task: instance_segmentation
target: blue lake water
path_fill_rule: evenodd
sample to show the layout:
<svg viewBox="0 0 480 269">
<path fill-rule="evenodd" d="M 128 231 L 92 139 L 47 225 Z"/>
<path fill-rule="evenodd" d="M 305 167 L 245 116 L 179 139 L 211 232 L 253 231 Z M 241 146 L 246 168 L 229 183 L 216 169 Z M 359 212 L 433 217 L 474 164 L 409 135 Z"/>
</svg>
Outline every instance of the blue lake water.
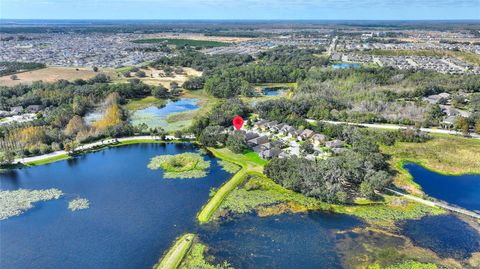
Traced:
<svg viewBox="0 0 480 269">
<path fill-rule="evenodd" d="M 0 268 L 151 268 L 158 260 L 164 251 L 168 249 L 176 237 L 186 232 L 192 232 L 196 226 L 195 216 L 207 200 L 210 188 L 219 186 L 231 176 L 216 164 L 216 158 L 205 156 L 212 161 L 207 177 L 199 179 L 162 179 L 162 170 L 151 170 L 147 168 L 150 158 L 157 155 L 189 152 L 197 150 L 192 144 L 140 144 L 109 149 L 81 156 L 74 159 L 40 166 L 17 170 L 0 175 L 1 190 L 23 189 L 39 189 L 56 188 L 64 192 L 65 196 L 58 200 L 35 203 L 34 208 L 19 216 L 0 221 Z M 90 208 L 73 212 L 68 209 L 68 202 L 78 196 L 90 200 Z"/>
<path fill-rule="evenodd" d="M 264 96 L 278 96 L 285 95 L 288 90 L 288 88 L 280 87 L 267 87 L 263 89 L 262 92 Z"/>
<path fill-rule="evenodd" d="M 351 68 L 356 69 L 360 68 L 360 64 L 356 63 L 341 63 L 337 64 L 333 64 L 332 67 L 334 69 L 347 69 Z"/>
<path fill-rule="evenodd" d="M 464 208 L 469 210 L 476 211 L 480 211 L 480 175 L 445 176 L 428 170 L 419 165 L 411 163 L 407 163 L 404 167 L 413 175 L 414 181 L 421 185 L 424 192 L 428 195 L 433 197 Z"/>
<path fill-rule="evenodd" d="M 345 215 L 316 212 L 305 214 L 287 214 L 262 218 L 251 215 L 243 216 L 233 221 L 226 222 L 210 230 L 200 231 L 200 239 L 209 245 L 211 254 L 215 256 L 219 261 L 227 260 L 236 268 L 342 268 L 341 259 L 335 247 L 340 238 L 337 238 L 337 232 L 351 229 L 363 224 L 355 218 Z"/>
<path fill-rule="evenodd" d="M 441 215 L 439 216 L 426 216 L 419 220 L 410 220 L 405 222 L 402 229 L 404 234 L 412 239 L 413 243 L 421 247 L 431 249 L 443 258 L 468 259 L 473 252 L 480 252 L 480 233 L 454 215 Z"/>
<path fill-rule="evenodd" d="M 161 107 L 152 106 L 144 109 L 138 110 L 133 113 L 131 117 L 132 122 L 134 125 L 138 125 L 144 123 L 153 128 L 161 127 L 168 131 L 169 130 L 169 126 L 173 126 L 166 121 L 167 117 L 173 113 L 177 113 L 191 111 L 201 108 L 198 104 L 199 100 L 192 98 L 181 98 L 175 101 L 169 100 L 165 106 Z"/>
<path fill-rule="evenodd" d="M 300 214 L 287 214 L 262 218 L 247 214 L 219 224 L 199 226 L 194 218 L 207 200 L 210 188 L 219 186 L 232 176 L 217 165 L 217 158 L 204 156 L 213 163 L 206 178 L 181 180 L 163 179 L 161 170 L 151 170 L 146 167 L 151 157 L 163 154 L 176 154 L 198 150 L 193 144 L 142 144 L 113 148 L 46 165 L 11 171 L 0 175 L 0 185 L 2 190 L 58 188 L 66 194 L 59 200 L 36 203 L 34 208 L 19 216 L 0 221 L 0 268 L 151 268 L 171 245 L 177 237 L 187 232 L 195 232 L 209 247 L 209 254 L 214 255 L 218 262 L 226 260 L 237 268 L 340 268 L 344 266 L 342 256 L 346 253 L 364 254 L 359 250 L 363 241 L 375 238 L 376 244 L 392 247 L 402 244 L 401 240 L 379 234 L 362 236 L 351 232 L 352 228 L 365 226 L 362 222 L 352 216 L 319 212 Z M 453 216 L 435 216 L 405 222 L 402 227 L 403 232 L 413 240 L 416 245 L 432 249 L 444 257 L 465 258 L 474 251 L 479 251 L 480 235 L 465 223 Z M 68 201 L 77 197 L 87 198 L 90 202 L 90 208 L 74 212 L 68 210 Z"/>
</svg>

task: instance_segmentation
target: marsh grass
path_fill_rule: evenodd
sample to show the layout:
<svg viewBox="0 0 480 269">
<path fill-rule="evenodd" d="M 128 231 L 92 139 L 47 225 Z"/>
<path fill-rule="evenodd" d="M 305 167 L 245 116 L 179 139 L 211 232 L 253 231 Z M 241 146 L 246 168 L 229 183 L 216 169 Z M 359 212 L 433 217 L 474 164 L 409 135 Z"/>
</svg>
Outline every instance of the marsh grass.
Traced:
<svg viewBox="0 0 480 269">
<path fill-rule="evenodd" d="M 75 199 L 70 201 L 68 207 L 71 211 L 75 211 L 89 208 L 89 206 L 90 204 L 88 199 L 82 198 L 77 198 Z"/>
<path fill-rule="evenodd" d="M 210 166 L 210 161 L 204 160 L 201 154 L 197 153 L 181 153 L 183 154 L 171 155 L 162 155 L 152 158 L 147 167 L 153 170 L 163 169 L 165 173 L 164 174 L 164 178 L 200 178 L 205 177 L 207 173 L 206 171 Z"/>
<path fill-rule="evenodd" d="M 397 143 L 392 146 L 382 146 L 382 151 L 391 156 L 390 164 L 398 173 L 395 179 L 395 184 L 399 187 L 405 189 L 414 194 L 421 195 L 420 186 L 414 182 L 412 176 L 403 167 L 404 163 L 411 162 L 416 163 L 430 170 L 440 174 L 449 175 L 474 174 L 480 173 L 480 140 L 452 136 L 440 135 L 434 135 L 432 140 L 422 143 L 405 143 L 407 142 Z"/>
<path fill-rule="evenodd" d="M 17 216 L 32 208 L 33 208 L 33 203 L 44 201 L 59 199 L 63 194 L 61 190 L 51 188 L 53 189 L 39 190 L 28 190 L 24 189 L 14 190 L 0 191 L 0 220 L 7 219 L 13 216 Z"/>
<path fill-rule="evenodd" d="M 207 252 L 208 248 L 205 244 L 199 242 L 195 242 L 191 248 L 189 252 L 182 262 L 179 268 L 184 269 L 220 269 L 218 268 L 227 269 L 234 269 L 226 261 L 220 265 L 215 265 L 210 262 L 214 258 L 207 256 Z"/>
<path fill-rule="evenodd" d="M 233 174 L 239 171 L 241 167 L 233 163 L 223 160 L 219 160 L 217 163 L 223 168 L 221 169 L 229 173 Z"/>
<path fill-rule="evenodd" d="M 228 195 L 217 211 L 218 216 L 225 214 L 225 211 L 236 214 L 242 214 L 256 211 L 259 216 L 265 216 L 274 215 L 287 212 L 302 212 L 311 209 L 321 209 L 322 203 L 315 199 L 307 197 L 301 194 L 285 189 L 271 180 L 263 176 L 257 175 L 249 175 L 247 181 L 243 186 L 239 186 Z"/>
</svg>

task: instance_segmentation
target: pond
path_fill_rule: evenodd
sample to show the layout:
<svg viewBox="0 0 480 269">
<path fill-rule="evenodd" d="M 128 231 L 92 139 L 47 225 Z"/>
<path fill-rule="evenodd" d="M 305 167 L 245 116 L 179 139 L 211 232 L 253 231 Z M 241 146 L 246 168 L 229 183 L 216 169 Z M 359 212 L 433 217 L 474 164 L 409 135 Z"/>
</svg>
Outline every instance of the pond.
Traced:
<svg viewBox="0 0 480 269">
<path fill-rule="evenodd" d="M 266 96 L 281 96 L 285 95 L 288 91 L 290 89 L 283 87 L 265 87 L 262 91 L 263 95 Z"/>
<path fill-rule="evenodd" d="M 351 68 L 356 69 L 360 68 L 360 64 L 356 63 L 340 63 L 336 64 L 333 64 L 332 67 L 334 69 L 347 69 Z"/>
<path fill-rule="evenodd" d="M 131 119 L 133 125 L 138 125 L 144 123 L 153 128 L 160 127 L 168 131 L 176 129 L 181 129 L 181 127 L 186 127 L 190 124 L 190 120 L 181 120 L 174 123 L 176 124 L 168 123 L 167 120 L 168 116 L 177 113 L 192 111 L 199 109 L 200 107 L 198 104 L 200 100 L 193 98 L 181 98 L 177 100 L 169 100 L 165 106 L 161 107 L 152 106 L 139 110 L 137 110 L 132 114 Z"/>
<path fill-rule="evenodd" d="M 210 253 L 220 261 L 227 260 L 236 268 L 342 268 L 341 258 L 335 247 L 339 240 L 336 233 L 343 230 L 349 230 L 363 224 L 352 216 L 318 212 L 313 212 L 305 214 L 286 214 L 262 218 L 251 215 L 246 215 L 235 220 L 223 223 L 218 227 L 200 232 L 200 239 L 210 247 Z"/>
<path fill-rule="evenodd" d="M 177 237 L 186 232 L 192 232 L 196 226 L 195 216 L 208 199 L 210 188 L 219 186 L 231 176 L 217 165 L 215 158 L 206 156 L 211 162 L 211 166 L 206 177 L 198 179 L 162 179 L 162 170 L 151 170 L 146 167 L 151 157 L 163 154 L 174 154 L 197 151 L 196 147 L 191 144 L 140 144 L 113 148 L 81 156 L 73 159 L 40 166 L 17 170 L 0 175 L 1 190 L 58 188 L 66 195 L 58 200 L 35 203 L 32 209 L 19 216 L 0 221 L 1 244 L 0 249 L 1 268 L 151 268 Z M 85 198 L 90 201 L 90 208 L 73 212 L 68 209 L 68 202 L 78 197 Z"/>
<path fill-rule="evenodd" d="M 421 247 L 430 249 L 437 253 L 441 258 L 468 259 L 473 252 L 480 252 L 480 233 L 463 221 L 453 215 L 441 215 L 439 216 L 426 216 L 419 220 L 412 220 L 406 221 L 402 228 L 404 234 L 412 239 L 413 243 Z"/>
<path fill-rule="evenodd" d="M 412 174 L 414 181 L 420 185 L 425 193 L 430 196 L 472 211 L 480 211 L 480 175 L 472 175 L 450 176 L 442 175 L 428 170 L 417 164 L 409 163 L 403 167 Z"/>
</svg>

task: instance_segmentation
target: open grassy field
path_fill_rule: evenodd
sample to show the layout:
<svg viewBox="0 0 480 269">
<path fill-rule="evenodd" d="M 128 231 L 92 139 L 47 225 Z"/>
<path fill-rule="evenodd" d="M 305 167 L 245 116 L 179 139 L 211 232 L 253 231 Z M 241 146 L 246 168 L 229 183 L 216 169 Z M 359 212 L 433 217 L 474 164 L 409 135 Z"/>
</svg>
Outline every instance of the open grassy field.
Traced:
<svg viewBox="0 0 480 269">
<path fill-rule="evenodd" d="M 209 47 L 216 47 L 227 46 L 230 44 L 229 43 L 207 40 L 182 39 L 178 38 L 150 38 L 146 39 L 140 39 L 134 40 L 131 42 L 136 43 L 143 44 L 160 43 L 164 43 L 168 45 L 183 46 L 188 46 L 204 48 Z"/>
<path fill-rule="evenodd" d="M 48 67 L 41 69 L 19 73 L 17 75 L 18 79 L 14 80 L 10 80 L 10 76 L 4 76 L 0 77 L 0 86 L 12 86 L 20 84 L 30 84 L 35 81 L 54 82 L 61 79 L 72 81 L 76 79 L 89 79 L 100 73 L 105 73 L 113 78 L 117 75 L 110 69 L 102 69 L 98 72 L 94 72 L 92 69 L 88 68 L 58 67 Z"/>
<path fill-rule="evenodd" d="M 125 107 L 129 110 L 131 111 L 143 109 L 152 106 L 160 106 L 158 107 L 165 105 L 167 101 L 163 99 L 159 99 L 153 96 L 147 96 L 147 97 L 140 99 L 131 100 L 127 103 Z"/>
<path fill-rule="evenodd" d="M 197 76 L 201 76 L 202 72 L 196 70 L 191 68 L 183 68 L 184 74 L 180 75 L 176 74 L 169 77 L 163 76 L 163 71 L 152 68 L 140 69 L 145 72 L 146 76 L 142 78 L 135 77 L 135 73 L 131 73 L 131 78 L 122 77 L 124 76 L 121 73 L 129 71 L 132 67 L 125 67 L 117 70 L 116 69 L 117 75 L 111 77 L 116 82 L 126 82 L 132 78 L 137 78 L 146 84 L 155 86 L 160 84 L 167 88 L 170 88 L 170 82 L 176 82 L 180 86 L 190 77 Z"/>
<path fill-rule="evenodd" d="M 473 173 L 480 173 L 480 140 L 444 135 L 434 135 L 432 140 L 422 143 L 397 143 L 392 146 L 383 146 L 382 151 L 392 157 L 390 161 L 392 167 L 397 170 L 398 174 L 395 180 L 395 184 L 399 187 L 406 189 L 413 194 L 421 194 L 419 186 L 413 182 L 411 175 L 402 167 L 405 162 L 412 162 L 417 163 L 432 171 L 443 174 L 450 174 L 455 175 Z"/>
<path fill-rule="evenodd" d="M 368 51 L 364 51 L 361 53 L 380 56 L 415 56 L 438 57 L 443 57 L 447 56 L 457 58 L 471 64 L 480 65 L 480 55 L 474 53 L 459 51 L 434 50 L 433 50 L 372 50 Z"/>
</svg>

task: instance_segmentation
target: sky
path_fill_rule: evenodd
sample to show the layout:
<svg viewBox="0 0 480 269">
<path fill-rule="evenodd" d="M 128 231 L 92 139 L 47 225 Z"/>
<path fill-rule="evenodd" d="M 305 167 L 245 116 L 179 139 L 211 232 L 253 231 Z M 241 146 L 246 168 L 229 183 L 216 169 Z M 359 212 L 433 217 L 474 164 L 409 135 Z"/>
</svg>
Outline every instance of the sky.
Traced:
<svg viewBox="0 0 480 269">
<path fill-rule="evenodd" d="M 239 20 L 388 20 L 449 20 L 480 19 L 480 0 L 172 0 L 168 1 L 164 0 L 0 0 L 0 18 L 5 19 L 143 19 L 170 20 L 174 19 L 183 20 L 218 20 L 222 19 Z"/>
</svg>

